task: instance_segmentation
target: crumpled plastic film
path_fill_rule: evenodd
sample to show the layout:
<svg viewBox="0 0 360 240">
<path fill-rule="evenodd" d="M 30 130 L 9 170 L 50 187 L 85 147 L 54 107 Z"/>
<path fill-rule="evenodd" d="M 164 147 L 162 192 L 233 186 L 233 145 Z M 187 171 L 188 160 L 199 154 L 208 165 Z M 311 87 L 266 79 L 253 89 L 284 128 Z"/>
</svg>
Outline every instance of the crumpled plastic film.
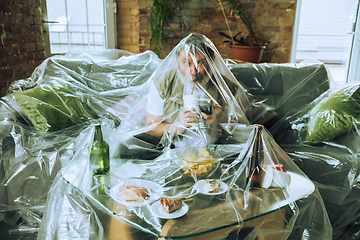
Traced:
<svg viewBox="0 0 360 240">
<path fill-rule="evenodd" d="M 90 122 L 100 118 L 104 121 L 110 121 L 115 126 L 121 123 L 123 116 L 121 112 L 111 108 L 121 101 L 127 101 L 127 96 L 132 95 L 136 98 L 140 93 L 143 84 L 162 61 L 153 53 L 148 51 L 141 54 L 134 54 L 120 50 L 107 50 L 102 52 L 82 54 L 68 54 L 64 56 L 54 56 L 45 60 L 40 66 L 35 69 L 31 77 L 14 82 L 10 87 L 6 96 L 0 99 L 0 221 L 10 226 L 8 232 L 15 233 L 37 232 L 40 224 L 49 189 L 58 171 L 67 164 L 74 150 L 72 141 Z"/>
<path fill-rule="evenodd" d="M 146 131 L 142 131 L 136 128 L 137 132 L 143 133 L 139 135 L 134 134 L 135 138 L 148 142 L 153 142 L 166 147 L 171 143 L 178 147 L 193 146 L 204 146 L 226 138 L 226 134 L 220 127 L 219 123 L 236 123 L 249 124 L 245 112 L 251 115 L 249 102 L 247 98 L 246 91 L 236 80 L 225 64 L 219 53 L 211 41 L 202 35 L 190 34 L 177 45 L 162 62 L 149 80 L 147 97 L 136 103 L 135 107 L 127 114 L 129 123 L 125 126 L 142 126 L 138 123 L 139 116 L 146 116 Z M 146 141 L 148 137 L 154 140 Z M 128 148 L 130 156 L 132 151 Z M 122 148 L 123 152 L 128 149 Z"/>
<path fill-rule="evenodd" d="M 73 139 L 75 135 L 82 131 L 83 127 L 79 125 L 60 131 L 55 134 L 48 134 L 44 135 L 33 131 L 27 127 L 20 124 L 6 122 L 1 122 L 1 132 L 3 135 L 1 147 L 1 183 L 0 187 L 1 191 L 1 211 L 4 215 L 3 221 L 10 225 L 14 225 L 21 218 L 23 222 L 16 231 L 25 232 L 29 232 L 37 231 L 39 227 L 48 192 L 54 178 L 63 165 L 66 165 L 68 160 L 64 156 L 65 153 L 71 153 L 75 150 L 66 144 Z M 18 212 L 15 216 L 13 212 Z"/>
<path fill-rule="evenodd" d="M 359 176 L 359 153 L 357 141 L 359 134 L 358 112 L 359 102 L 357 92 L 360 84 L 354 83 L 350 83 L 338 88 L 331 88 L 297 112 L 293 114 L 289 114 L 285 116 L 289 124 L 288 130 L 277 139 L 284 150 L 293 158 L 295 163 L 311 178 L 318 188 L 324 201 L 326 207 L 333 227 L 333 235 L 335 239 L 347 239 L 356 236 L 359 216 L 359 205 L 358 200 L 359 188 L 358 184 Z"/>
<path fill-rule="evenodd" d="M 276 110 L 281 118 L 269 130 L 283 149 L 315 184 L 318 188 L 324 201 L 333 229 L 333 239 L 356 239 L 359 215 L 359 207 L 357 195 L 359 191 L 358 185 L 359 167 L 358 141 L 359 131 L 357 115 L 359 103 L 357 94 L 358 84 L 354 83 L 342 84 L 334 84 L 331 77 L 323 64 L 314 62 L 309 64 L 284 64 L 278 72 L 274 70 L 281 66 L 277 64 L 260 64 L 255 66 L 258 71 L 251 66 L 248 74 L 255 74 L 256 79 L 244 78 L 250 83 L 246 84 L 249 90 L 256 98 L 261 99 Z M 232 70 L 239 80 L 244 66 L 231 65 Z M 282 90 L 277 88 L 278 93 L 274 93 L 275 89 L 270 84 L 275 81 L 280 85 L 287 84 Z M 291 107 L 280 103 L 284 97 L 290 100 Z"/>
<path fill-rule="evenodd" d="M 127 111 L 128 104 L 119 104 L 126 110 L 112 109 L 117 107 L 116 103 L 123 101 L 127 101 L 130 97 L 137 98 L 140 94 L 144 86 L 142 85 L 151 75 L 161 61 L 155 54 L 149 51 L 136 55 L 120 50 L 112 50 L 118 55 L 117 59 L 104 60 L 100 61 L 93 61 L 93 57 L 89 54 L 77 55 L 79 54 L 70 54 L 63 56 L 55 56 L 47 59 L 38 67 L 34 71 L 30 80 L 18 83 L 14 83 L 10 88 L 11 93 L 3 99 L 14 114 L 22 116 L 28 125 L 33 125 L 38 131 L 55 131 L 87 121 L 105 115 L 118 121 L 125 117 L 122 115 Z M 27 90 L 18 92 L 19 89 L 26 89 L 27 86 L 32 87 L 34 81 L 36 86 Z M 104 56 L 109 55 L 110 50 L 103 52 Z"/>
<path fill-rule="evenodd" d="M 357 111 L 359 104 L 357 92 L 359 83 L 335 84 L 325 65 L 320 62 L 312 61 L 300 62 L 302 63 L 276 64 L 265 63 L 259 64 L 229 64 L 231 70 L 239 81 L 241 81 L 248 90 L 255 98 L 271 107 L 278 113 L 276 123 L 269 128 L 270 133 L 274 136 L 275 140 L 309 178 L 313 181 L 318 188 L 324 201 L 333 229 L 333 239 L 356 239 L 358 234 L 359 210 L 358 193 L 359 195 L 359 159 L 358 140 L 359 132 Z"/>
<path fill-rule="evenodd" d="M 251 107 L 245 90 L 226 66 L 222 58 L 212 42 L 203 35 L 191 34 L 180 42 L 162 62 L 144 85 L 143 91 L 139 94 L 143 97 L 135 99 L 130 95 L 125 98 L 127 102 L 123 101 L 112 107 L 125 114 L 120 128 L 126 132 L 124 144 L 118 147 L 118 158 L 152 159 L 161 154 L 163 149 L 169 147 L 204 146 L 215 143 L 227 141 L 231 138 L 222 125 L 240 124 L 249 125 L 247 115 L 252 116 Z"/>
<path fill-rule="evenodd" d="M 228 63 L 228 66 L 234 75 L 244 86 L 247 90 L 250 96 L 251 105 L 256 106 L 263 105 L 266 110 L 271 113 L 275 112 L 277 115 L 263 124 L 269 130 L 276 140 L 284 134 L 289 127 L 288 121 L 284 118 L 292 115 L 302 110 L 306 107 L 314 100 L 329 89 L 330 85 L 334 84 L 332 79 L 323 63 L 311 60 L 298 63 L 286 63 L 282 64 L 270 63 L 252 64 L 248 63 L 244 64 L 238 64 Z M 253 118 L 252 123 L 262 123 L 257 120 L 261 114 L 253 114 Z"/>
<path fill-rule="evenodd" d="M 50 191 L 42 224 L 38 237 L 42 239 L 57 239 L 61 237 L 84 239 L 110 239 L 114 238 L 125 239 L 144 239 L 165 238 L 186 239 L 190 238 L 209 239 L 236 239 L 240 238 L 253 239 L 270 236 L 279 239 L 331 239 L 332 229 L 322 199 L 314 184 L 301 171 L 280 147 L 275 142 L 262 125 L 243 126 L 238 130 L 248 134 L 248 140 L 242 143 L 226 145 L 209 145 L 205 150 L 211 152 L 218 159 L 219 164 L 215 163 L 215 171 L 208 169 L 205 175 L 198 174 L 198 168 L 191 166 L 184 167 L 179 149 L 166 149 L 162 155 L 152 161 L 111 159 L 111 169 L 109 175 L 95 176 L 90 175 L 89 156 L 95 126 L 88 126 L 74 141 L 77 150 L 68 165 L 60 170 Z M 146 187 L 149 191 L 150 198 L 138 203 L 127 202 L 124 198 L 123 188 L 130 184 Z M 165 214 L 158 204 L 159 197 L 180 197 L 183 202 L 182 208 L 173 214 Z M 115 145 L 119 130 L 103 123 L 104 140 L 108 142 L 111 148 Z M 204 185 L 205 179 L 217 179 L 221 184 L 218 192 L 209 193 Z M 260 173 L 259 185 L 254 184 L 256 171 Z M 256 157 L 259 164 L 256 168 L 252 167 Z"/>
<path fill-rule="evenodd" d="M 98 53 L 68 54 L 49 58 L 35 70 L 31 78 L 15 82 L 0 102 L 1 149 L 0 188 L 0 217 L 6 224 L 14 225 L 17 232 L 37 231 L 41 224 L 38 239 L 109 239 L 113 238 L 126 239 L 251 239 L 272 237 L 276 239 L 330 239 L 333 235 L 340 239 L 350 239 L 357 234 L 358 205 L 356 200 L 359 179 L 356 141 L 357 127 L 337 138 L 343 142 L 330 141 L 310 146 L 306 141 L 306 133 L 311 109 L 325 96 L 331 84 L 331 77 L 322 63 L 275 64 L 226 64 L 210 40 L 199 34 L 191 34 L 176 46 L 166 59 L 161 60 L 150 51 L 138 54 L 117 50 L 110 50 Z M 92 177 L 89 168 L 89 156 L 95 123 L 101 123 L 105 141 L 110 144 L 111 168 L 109 175 Z M 122 196 L 122 189 L 132 183 L 145 186 L 150 190 L 152 198 L 138 205 L 130 205 Z M 188 209 L 177 212 L 174 218 L 168 219 L 169 215 L 156 206 L 161 196 L 182 198 Z M 254 153 L 258 153 L 261 177 L 261 186 L 253 186 L 250 181 Z M 222 182 L 219 193 L 209 194 L 209 187 L 204 179 L 214 179 Z M 164 122 L 169 128 L 159 129 Z M 15 227 L 20 218 L 22 225 Z"/>
</svg>

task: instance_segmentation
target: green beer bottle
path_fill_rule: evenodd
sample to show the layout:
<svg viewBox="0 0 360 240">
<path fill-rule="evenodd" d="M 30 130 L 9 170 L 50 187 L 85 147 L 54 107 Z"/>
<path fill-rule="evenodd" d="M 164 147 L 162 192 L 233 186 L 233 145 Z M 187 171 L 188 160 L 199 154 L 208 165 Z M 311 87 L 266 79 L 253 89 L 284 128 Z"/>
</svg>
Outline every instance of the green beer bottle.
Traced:
<svg viewBox="0 0 360 240">
<path fill-rule="evenodd" d="M 103 137 L 100 124 L 96 124 L 95 127 L 95 132 L 90 154 L 90 164 L 91 170 L 93 175 L 101 175 L 109 173 L 110 167 L 109 147 L 108 143 L 103 140 Z"/>
</svg>

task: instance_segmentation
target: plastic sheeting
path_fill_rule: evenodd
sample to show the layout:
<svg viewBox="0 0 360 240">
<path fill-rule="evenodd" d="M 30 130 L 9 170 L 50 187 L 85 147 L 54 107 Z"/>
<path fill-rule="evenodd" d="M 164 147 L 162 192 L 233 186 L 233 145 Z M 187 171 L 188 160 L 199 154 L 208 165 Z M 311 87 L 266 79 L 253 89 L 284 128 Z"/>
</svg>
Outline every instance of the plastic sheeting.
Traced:
<svg viewBox="0 0 360 240">
<path fill-rule="evenodd" d="M 276 109 L 280 120 L 274 125 L 269 130 L 281 147 L 300 168 L 315 184 L 318 188 L 324 201 L 333 229 L 333 239 L 357 239 L 359 232 L 359 203 L 357 195 L 359 194 L 359 159 L 358 140 L 359 136 L 357 111 L 360 102 L 356 94 L 359 84 L 355 83 L 340 85 L 333 82 L 326 69 L 325 65 L 311 60 L 297 64 L 270 64 L 242 65 L 230 64 L 233 73 L 256 97 Z M 314 141 L 308 136 L 315 130 L 321 138 Z"/>
<path fill-rule="evenodd" d="M 128 160 L 112 158 L 110 174 L 106 175 L 102 181 L 90 175 L 89 156 L 94 130 L 93 126 L 88 127 L 76 140 L 78 148 L 69 165 L 61 170 L 50 191 L 42 226 L 38 236 L 41 239 L 86 238 L 97 239 L 149 239 L 164 238 L 187 239 L 191 237 L 202 239 L 223 239 L 229 236 L 234 239 L 245 237 L 252 239 L 271 236 L 276 239 L 303 239 L 300 235 L 306 235 L 308 239 L 330 239 L 332 233 L 330 223 L 320 195 L 315 186 L 281 149 L 264 128 L 252 125 L 247 127 L 243 126 L 233 131 L 247 136 L 245 141 L 237 144 L 209 145 L 205 148 L 220 163 L 214 162 L 214 169 L 198 170 L 207 174 L 201 176 L 194 166 L 192 172 L 183 166 L 182 151 L 177 148 L 167 148 L 160 157 L 150 161 L 138 160 Z M 139 203 L 128 202 L 124 199 L 123 192 L 124 187 L 131 184 L 149 189 L 150 198 Z M 159 196 L 182 198 L 184 206 L 179 210 L 171 214 L 165 214 L 159 205 Z M 110 149 L 116 141 L 117 131 L 103 125 L 104 139 L 110 143 Z M 221 184 L 218 192 L 212 193 L 207 192 L 205 179 L 217 179 Z M 258 168 L 251 167 L 255 157 L 259 162 Z M 256 186 L 255 177 L 257 170 L 261 179 Z M 101 190 L 101 183 L 105 183 L 105 189 Z"/>
<path fill-rule="evenodd" d="M 332 94 L 329 77 L 323 63 L 282 64 L 225 64 L 210 40 L 198 35 L 191 35 L 185 39 L 162 61 L 151 52 L 133 54 L 123 51 L 110 51 L 88 54 L 71 54 L 49 58 L 35 70 L 31 78 L 19 81 L 13 84 L 8 95 L 1 99 L 1 153 L 0 218 L 11 226 L 21 217 L 23 222 L 15 231 L 37 231 L 41 223 L 38 239 L 108 239 L 115 237 L 122 239 L 192 238 L 203 239 L 255 239 L 259 237 L 282 239 L 330 239 L 332 235 L 339 239 L 356 239 L 358 212 L 358 166 L 356 142 L 352 141 L 358 135 L 356 129 L 337 140 L 311 145 L 306 142 L 307 127 L 311 110 L 324 96 Z M 107 176 L 91 177 L 88 162 L 94 126 L 98 122 L 102 123 L 105 141 L 109 142 L 111 154 L 111 171 Z M 153 198 L 138 205 L 129 205 L 122 197 L 122 185 L 130 182 L 148 188 Z M 188 209 L 173 219 L 156 207 L 161 196 L 182 198 Z M 173 91 L 182 90 L 183 95 L 167 95 L 169 88 L 160 84 L 164 76 L 181 72 L 175 68 L 184 63 L 182 85 Z M 163 115 L 149 114 L 148 93 L 155 88 L 164 101 Z M 204 179 L 216 179 L 222 182 L 219 194 L 204 193 Z M 254 156 L 258 155 L 261 185 L 251 186 Z M 184 92 L 199 96 L 190 109 L 186 109 Z M 200 155 L 208 161 L 202 164 L 188 162 L 199 157 L 199 149 L 212 155 Z M 211 103 L 206 106 L 213 114 L 207 114 L 196 106 L 202 102 Z M 158 131 L 163 123 L 170 126 L 165 132 Z M 178 56 L 184 54 L 184 62 L 180 62 Z M 167 104 L 172 102 L 178 103 L 177 108 Z M 186 111 L 188 119 L 180 119 Z M 250 123 L 264 124 L 261 128 Z M 215 89 L 203 83 L 214 84 Z M 196 42 L 191 42 L 191 36 L 195 37 Z"/>
<path fill-rule="evenodd" d="M 1 178 L 0 193 L 0 220 L 12 226 L 21 219 L 21 225 L 10 231 L 19 232 L 38 231 L 44 207 L 49 189 L 58 171 L 71 160 L 63 154 L 75 152 L 73 140 L 89 125 L 89 119 L 104 117 L 111 120 L 115 126 L 120 124 L 123 112 L 111 109 L 118 102 L 128 102 L 129 96 L 135 97 L 141 95 L 142 84 L 149 78 L 161 61 L 154 53 L 150 52 L 135 55 L 121 50 L 109 50 L 92 54 L 69 54 L 65 56 L 55 56 L 47 59 L 35 70 L 30 78 L 17 81 L 10 86 L 8 95 L 2 98 L 0 102 L 0 131 L 1 145 L 0 174 Z M 123 108 L 129 105 L 122 104 Z"/>
</svg>

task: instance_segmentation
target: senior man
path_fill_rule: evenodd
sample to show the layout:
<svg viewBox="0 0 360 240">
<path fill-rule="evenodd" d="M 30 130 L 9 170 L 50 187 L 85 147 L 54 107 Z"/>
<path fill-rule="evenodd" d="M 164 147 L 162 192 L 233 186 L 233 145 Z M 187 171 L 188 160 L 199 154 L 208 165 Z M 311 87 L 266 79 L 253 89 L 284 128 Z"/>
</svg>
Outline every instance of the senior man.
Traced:
<svg viewBox="0 0 360 240">
<path fill-rule="evenodd" d="M 207 38 L 199 34 L 191 34 L 186 38 L 180 42 L 157 69 L 154 73 L 151 79 L 152 80 L 148 95 L 147 108 L 146 124 L 154 126 L 148 133 L 156 137 L 160 138 L 166 133 L 172 132 L 175 135 L 181 134 L 196 123 L 202 118 L 211 126 L 216 127 L 218 123 L 228 121 L 230 116 L 230 121 L 236 120 L 238 122 L 249 123 L 243 113 L 249 105 L 245 92 L 243 90 L 226 67 L 215 47 Z M 186 108 L 185 97 L 193 94 L 195 98 L 202 99 L 209 99 L 213 106 L 212 111 L 197 111 L 196 106 L 190 108 Z M 241 101 L 237 101 L 236 97 L 241 99 Z M 229 80 L 232 76 L 233 80 Z"/>
<path fill-rule="evenodd" d="M 149 87 L 148 94 L 144 96 L 147 100 L 146 113 L 146 128 L 137 130 L 137 134 L 120 146 L 119 153 L 119 158 L 127 158 L 152 159 L 160 154 L 165 144 L 174 141 L 187 146 L 194 146 L 200 138 L 200 144 L 217 143 L 223 143 L 231 141 L 231 127 L 239 123 L 248 124 L 255 112 L 260 113 L 264 109 L 262 103 L 255 106 L 248 100 L 252 97 L 238 82 L 225 63 L 213 43 L 203 35 L 192 33 L 181 41 L 160 64 L 149 80 Z M 200 105 L 203 100 L 211 104 L 210 111 L 205 111 Z M 189 108 L 188 99 L 192 99 Z M 205 127 L 198 127 L 204 122 Z M 229 129 L 223 128 L 228 125 Z M 162 137 L 166 141 L 161 141 Z M 134 148 L 134 144 L 139 146 Z M 184 139 L 191 140 L 186 142 Z"/>
</svg>

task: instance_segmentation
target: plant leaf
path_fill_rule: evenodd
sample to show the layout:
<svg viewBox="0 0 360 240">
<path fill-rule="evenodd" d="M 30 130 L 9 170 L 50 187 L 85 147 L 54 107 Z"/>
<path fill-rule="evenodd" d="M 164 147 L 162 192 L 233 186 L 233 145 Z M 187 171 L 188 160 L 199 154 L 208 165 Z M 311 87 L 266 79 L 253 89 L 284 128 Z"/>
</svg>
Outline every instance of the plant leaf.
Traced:
<svg viewBox="0 0 360 240">
<path fill-rule="evenodd" d="M 224 32 L 219 32 L 219 34 L 229 39 L 232 39 L 229 35 Z"/>
<path fill-rule="evenodd" d="M 234 37 L 235 40 L 237 36 L 243 33 L 244 32 L 238 32 Z"/>
</svg>

